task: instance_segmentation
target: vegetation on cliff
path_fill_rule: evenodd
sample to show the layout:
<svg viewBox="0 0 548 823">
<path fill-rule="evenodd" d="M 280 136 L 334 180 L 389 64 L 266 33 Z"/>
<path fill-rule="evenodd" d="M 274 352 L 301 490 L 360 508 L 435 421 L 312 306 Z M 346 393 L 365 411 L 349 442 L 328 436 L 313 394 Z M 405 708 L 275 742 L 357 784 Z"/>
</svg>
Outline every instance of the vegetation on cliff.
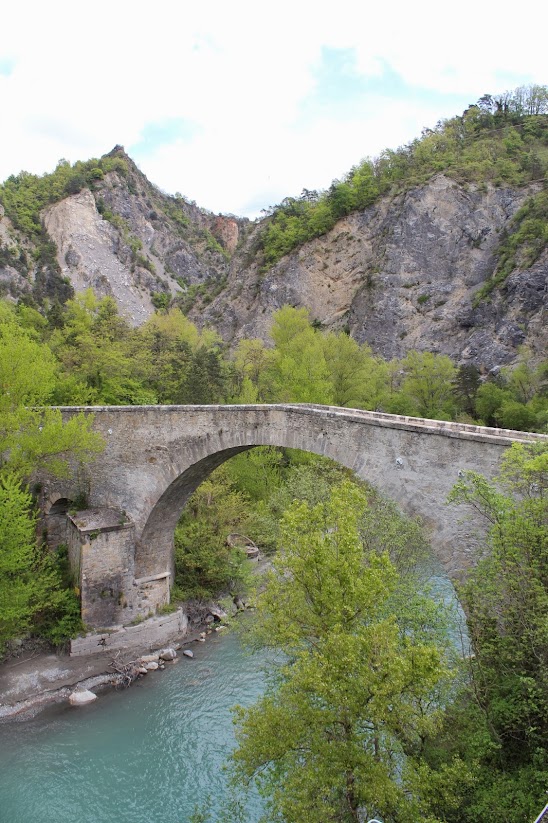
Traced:
<svg viewBox="0 0 548 823">
<path fill-rule="evenodd" d="M 498 97 L 486 94 L 460 116 L 439 122 L 434 129 L 425 129 L 421 137 L 394 151 L 387 149 L 377 159 L 366 159 L 349 171 L 342 180 L 335 180 L 326 192 L 303 190 L 300 197 L 288 197 L 271 209 L 268 223 L 261 236 L 264 265 L 266 269 L 306 241 L 326 233 L 345 215 L 372 205 L 381 195 L 389 192 L 394 194 L 423 184 L 437 173 L 442 173 L 462 184 L 519 186 L 536 181 L 542 186 L 548 176 L 548 86 L 521 87 Z M 501 283 L 517 264 L 531 265 L 546 245 L 547 202 L 545 191 L 527 202 L 516 219 L 509 237 L 502 239 L 497 270 L 491 283 L 480 296 L 485 296 L 491 288 Z"/>
<path fill-rule="evenodd" d="M 14 226 L 30 238 L 39 241 L 42 235 L 41 211 L 47 206 L 60 200 L 69 195 L 77 193 L 85 187 L 91 187 L 107 173 L 113 171 L 123 175 L 129 174 L 127 164 L 122 157 L 106 155 L 100 158 L 94 158 L 84 162 L 78 161 L 72 165 L 66 160 L 60 160 L 54 171 L 40 176 L 23 171 L 16 175 L 10 176 L 0 187 L 0 200 Z"/>
</svg>

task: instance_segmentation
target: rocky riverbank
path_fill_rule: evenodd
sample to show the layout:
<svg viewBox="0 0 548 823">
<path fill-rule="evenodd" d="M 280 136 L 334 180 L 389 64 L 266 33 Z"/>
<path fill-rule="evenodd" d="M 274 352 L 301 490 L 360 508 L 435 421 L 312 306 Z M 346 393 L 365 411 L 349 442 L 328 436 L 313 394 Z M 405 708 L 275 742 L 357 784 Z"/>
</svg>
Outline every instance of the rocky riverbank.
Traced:
<svg viewBox="0 0 548 823">
<path fill-rule="evenodd" d="M 220 618 L 227 615 L 218 605 L 204 604 L 191 610 L 190 621 L 191 628 L 178 638 L 174 638 L 169 648 L 180 654 L 161 657 L 166 648 L 153 648 L 150 644 L 114 651 L 110 649 L 86 656 L 72 656 L 67 653 L 52 653 L 39 649 L 22 650 L 19 657 L 11 658 L 0 665 L 0 721 L 30 719 L 47 706 L 68 701 L 73 693 L 92 692 L 107 688 L 127 686 L 133 680 L 183 657 L 191 657 L 191 646 L 196 642 L 205 642 L 209 634 L 219 631 L 224 625 Z"/>
</svg>

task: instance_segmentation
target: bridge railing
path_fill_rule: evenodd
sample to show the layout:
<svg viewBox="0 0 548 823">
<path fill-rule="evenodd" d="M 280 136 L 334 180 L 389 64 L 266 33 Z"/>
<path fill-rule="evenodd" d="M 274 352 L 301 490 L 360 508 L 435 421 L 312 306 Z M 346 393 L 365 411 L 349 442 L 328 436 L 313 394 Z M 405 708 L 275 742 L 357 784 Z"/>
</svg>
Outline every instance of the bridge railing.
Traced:
<svg viewBox="0 0 548 823">
<path fill-rule="evenodd" d="M 543 441 L 548 440 L 548 435 L 540 433 L 505 429 L 450 421 L 414 417 L 367 410 L 317 404 L 303 404 L 287 404 L 287 406 L 327 412 L 336 415 L 349 413 L 353 416 L 373 421 L 398 422 L 404 424 L 457 432 L 485 435 L 495 437 L 504 437 L 512 440 Z"/>
<path fill-rule="evenodd" d="M 412 430 L 422 429 L 430 433 L 437 433 L 449 436 L 462 436 L 477 440 L 484 439 L 512 442 L 548 442 L 548 434 L 513 430 L 442 420 L 424 418 L 351 408 L 305 403 L 280 403 L 275 404 L 190 405 L 170 406 L 91 406 L 57 407 L 63 414 L 115 412 L 120 414 L 147 411 L 167 412 L 172 411 L 197 411 L 212 412 L 216 410 L 225 411 L 229 409 L 244 411 L 275 410 L 309 412 L 330 417 L 348 417 L 395 428 L 408 428 Z"/>
</svg>

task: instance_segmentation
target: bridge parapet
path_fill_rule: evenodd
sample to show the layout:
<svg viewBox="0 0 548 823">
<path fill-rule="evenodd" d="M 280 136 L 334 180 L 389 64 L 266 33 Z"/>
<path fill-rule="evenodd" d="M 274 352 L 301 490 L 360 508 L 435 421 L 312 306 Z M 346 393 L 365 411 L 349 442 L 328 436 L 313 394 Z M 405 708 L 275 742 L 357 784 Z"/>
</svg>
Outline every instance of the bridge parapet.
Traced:
<svg viewBox="0 0 548 823">
<path fill-rule="evenodd" d="M 459 437 L 476 440 L 502 443 L 510 445 L 514 442 L 542 442 L 548 440 L 548 435 L 531 432 L 527 432 L 449 421 L 426 418 L 420 418 L 359 409 L 348 409 L 340 407 L 315 404 L 294 404 L 292 406 L 335 415 L 341 414 L 346 418 L 355 417 L 375 425 L 419 431 L 427 431 L 451 437 Z"/>
</svg>

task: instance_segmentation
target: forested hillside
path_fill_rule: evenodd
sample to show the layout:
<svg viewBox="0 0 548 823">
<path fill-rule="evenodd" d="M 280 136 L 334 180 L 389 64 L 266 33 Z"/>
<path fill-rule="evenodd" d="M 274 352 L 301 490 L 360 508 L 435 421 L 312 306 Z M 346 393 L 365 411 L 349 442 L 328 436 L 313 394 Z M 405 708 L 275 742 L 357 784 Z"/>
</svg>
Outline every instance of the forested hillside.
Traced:
<svg viewBox="0 0 548 823">
<path fill-rule="evenodd" d="M 120 146 L 101 158 L 71 165 L 62 160 L 54 172 L 40 177 L 22 172 L 9 178 L 0 188 L 0 285 L 5 293 L 45 312 L 56 311 L 71 297 L 91 286 L 99 297 L 113 296 L 126 320 L 139 326 L 159 308 L 178 307 L 200 327 L 211 326 L 232 346 L 242 337 L 269 338 L 272 313 L 286 304 L 309 309 L 312 321 L 334 331 L 343 330 L 387 359 L 404 356 L 410 350 L 432 351 L 486 371 L 515 362 L 521 345 L 528 345 L 535 360 L 542 359 L 548 342 L 546 328 L 547 254 L 546 250 L 548 141 L 547 90 L 535 85 L 497 96 L 485 95 L 461 115 L 441 122 L 408 145 L 361 162 L 323 192 L 304 190 L 299 197 L 288 197 L 257 222 L 207 213 L 180 195 L 169 197 L 150 184 Z"/>
<path fill-rule="evenodd" d="M 304 190 L 299 198 L 289 197 L 271 210 L 272 218 L 261 242 L 266 266 L 274 264 L 285 254 L 309 239 L 328 233 L 341 217 L 370 206 L 384 193 L 424 185 L 434 174 L 443 173 L 459 184 L 504 185 L 521 186 L 533 181 L 545 181 L 548 169 L 548 95 L 546 87 L 537 86 L 496 97 L 485 95 L 460 116 L 438 123 L 434 129 L 425 128 L 421 137 L 395 151 L 387 150 L 374 160 L 367 159 L 351 169 L 343 180 L 335 181 L 326 192 Z M 527 232 L 519 239 L 530 264 L 537 258 L 546 240 L 542 226 L 531 221 L 546 215 L 545 197 L 535 198 L 532 209 L 517 216 L 516 224 L 523 230 L 523 223 L 527 223 Z"/>
</svg>

